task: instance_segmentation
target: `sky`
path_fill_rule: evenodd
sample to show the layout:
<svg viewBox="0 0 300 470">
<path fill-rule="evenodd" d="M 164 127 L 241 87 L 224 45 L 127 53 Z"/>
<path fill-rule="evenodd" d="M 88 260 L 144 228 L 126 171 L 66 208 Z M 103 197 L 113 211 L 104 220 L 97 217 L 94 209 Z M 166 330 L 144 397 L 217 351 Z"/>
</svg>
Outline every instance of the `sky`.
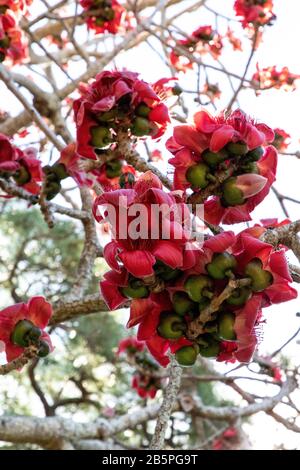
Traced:
<svg viewBox="0 0 300 470">
<path fill-rule="evenodd" d="M 279 67 L 288 66 L 292 73 L 300 74 L 299 48 L 300 42 L 300 30 L 299 26 L 300 8 L 300 0 L 274 0 L 274 11 L 277 15 L 277 19 L 272 27 L 266 28 L 262 42 L 256 54 L 249 72 L 249 78 L 255 71 L 256 61 L 262 67 L 275 65 Z M 272 127 L 281 127 L 292 135 L 291 151 L 300 149 L 300 80 L 297 91 L 291 92 L 273 90 L 267 91 L 256 97 L 252 90 L 242 92 L 240 99 L 240 107 L 250 115 Z M 300 318 L 296 318 L 296 312 L 300 310 L 299 299 L 269 308 L 265 311 L 267 322 L 264 329 L 263 341 L 258 351 L 262 354 L 268 354 L 280 347 L 300 326 Z M 259 414 L 251 419 L 251 423 L 246 425 L 254 449 L 272 449 L 274 445 L 284 444 L 288 448 L 300 448 L 299 436 L 288 431 L 264 414 Z M 139 49 L 123 54 L 116 61 L 116 65 L 140 72 L 144 80 L 152 82 L 164 76 L 170 76 L 170 72 L 162 63 L 157 54 L 146 45 L 142 45 Z M 293 157 L 280 155 L 276 187 L 281 192 L 289 196 L 299 198 L 299 179 L 300 161 Z M 180 23 L 180 28 L 188 34 L 201 25 L 214 24 L 214 16 L 203 8 L 200 14 L 187 14 Z M 241 73 L 245 65 L 250 44 L 245 38 L 245 49 L 244 53 L 232 52 L 228 46 L 224 54 L 224 62 L 230 71 Z M 284 218 L 275 196 L 271 194 L 253 213 L 253 219 L 273 217 Z M 230 99 L 230 92 L 227 81 L 219 74 L 209 71 L 210 81 L 219 85 L 223 93 L 222 99 L 216 103 L 218 112 L 225 108 Z M 17 114 L 20 109 L 19 105 L 0 84 L 1 104 L 2 109 L 10 110 L 12 114 Z M 233 0 L 210 0 L 207 4 L 220 13 L 233 17 Z M 299 364 L 299 345 L 296 340 L 285 349 L 285 355 L 289 357 L 293 364 Z M 182 87 L 189 89 L 194 86 L 196 76 L 190 75 L 186 76 L 178 74 L 179 82 Z M 286 203 L 292 219 L 299 218 L 300 212 L 298 204 Z M 249 384 L 248 381 L 242 384 L 250 391 L 253 386 L 255 394 L 264 394 L 264 386 Z M 190 106 L 190 119 L 197 108 L 189 96 L 186 101 Z M 245 34 L 239 24 L 235 23 L 234 29 L 238 35 Z M 69 69 L 75 76 L 78 72 L 78 64 Z M 225 32 L 226 24 L 219 21 L 220 30 Z M 233 367 L 221 365 L 219 370 L 226 371 Z M 180 7 L 190 4 L 189 0 L 180 1 Z M 152 47 L 158 49 L 157 40 L 151 40 Z M 296 399 L 300 404 L 300 393 L 296 392 Z M 41 2 L 35 0 L 36 12 Z M 292 255 L 288 255 L 291 262 L 296 262 Z M 58 76 L 61 84 L 65 78 Z M 238 82 L 234 82 L 235 88 Z"/>
</svg>

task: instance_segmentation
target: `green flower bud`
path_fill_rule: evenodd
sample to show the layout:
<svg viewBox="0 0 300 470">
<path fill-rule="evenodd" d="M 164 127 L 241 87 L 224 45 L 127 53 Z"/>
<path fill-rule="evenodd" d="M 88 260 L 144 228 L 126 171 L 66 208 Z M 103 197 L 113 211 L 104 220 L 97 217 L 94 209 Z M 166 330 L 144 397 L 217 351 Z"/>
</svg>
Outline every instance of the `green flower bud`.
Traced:
<svg viewBox="0 0 300 470">
<path fill-rule="evenodd" d="M 116 117 L 118 112 L 117 108 L 113 108 L 108 111 L 97 114 L 97 120 L 101 122 L 108 122 L 114 120 Z"/>
<path fill-rule="evenodd" d="M 231 142 L 226 145 L 226 149 L 231 155 L 236 156 L 240 156 L 245 155 L 248 151 L 249 150 L 247 144 L 243 142 L 239 142 L 233 143 L 235 142 Z"/>
<path fill-rule="evenodd" d="M 245 275 L 250 278 L 252 282 L 250 286 L 253 292 L 258 292 L 262 291 L 268 287 L 273 284 L 273 278 L 272 273 L 268 271 L 263 269 L 262 266 L 263 266 L 262 262 L 259 258 L 255 258 L 247 264 L 245 268 Z"/>
<path fill-rule="evenodd" d="M 20 186 L 24 185 L 30 181 L 31 180 L 31 176 L 29 171 L 23 166 L 20 166 L 20 167 L 16 173 L 13 177 L 16 183 Z"/>
<path fill-rule="evenodd" d="M 219 152 L 213 152 L 208 149 L 202 153 L 201 157 L 204 161 L 206 163 L 212 168 L 216 168 L 219 164 L 223 162 L 228 158 L 228 154 L 225 149 L 220 150 Z"/>
<path fill-rule="evenodd" d="M 196 362 L 197 356 L 199 352 L 199 346 L 195 344 L 196 345 L 190 346 L 185 346 L 176 351 L 175 356 L 175 357 L 177 361 L 181 366 L 185 366 L 187 367 L 192 366 Z"/>
<path fill-rule="evenodd" d="M 189 183 L 191 183 L 192 187 L 198 189 L 203 189 L 209 184 L 209 180 L 207 177 L 209 173 L 210 170 L 208 166 L 204 163 L 199 163 L 197 164 L 192 166 L 187 170 L 186 174 L 186 178 Z"/>
<path fill-rule="evenodd" d="M 111 134 L 108 128 L 99 126 L 95 126 L 97 127 L 93 127 L 90 129 L 91 137 L 91 145 L 98 148 L 106 147 L 108 145 L 112 142 Z"/>
<path fill-rule="evenodd" d="M 173 306 L 174 310 L 178 315 L 182 316 L 191 311 L 194 309 L 196 304 L 192 301 L 186 293 L 182 292 L 176 292 L 173 297 Z"/>
<path fill-rule="evenodd" d="M 144 298 L 148 297 L 149 293 L 149 291 L 147 287 L 140 281 L 135 282 L 135 280 L 130 280 L 128 286 L 120 288 L 121 291 L 124 296 L 133 299 L 140 298 Z"/>
<path fill-rule="evenodd" d="M 213 282 L 208 276 L 204 275 L 191 275 L 186 281 L 184 286 L 190 299 L 196 302 L 200 302 L 204 301 L 211 296 L 213 287 Z"/>
<path fill-rule="evenodd" d="M 16 345 L 22 347 L 27 347 L 31 344 L 36 344 L 42 333 L 41 329 L 35 326 L 31 321 L 25 320 L 21 320 L 16 324 L 11 336 L 11 342 Z"/>
<path fill-rule="evenodd" d="M 241 172 L 242 174 L 247 173 L 260 174 L 258 166 L 255 162 L 250 162 L 243 164 L 241 167 Z"/>
<path fill-rule="evenodd" d="M 42 340 L 40 341 L 39 342 L 39 347 L 37 355 L 42 358 L 47 356 L 50 352 L 50 348 L 48 343 L 46 341 Z"/>
<path fill-rule="evenodd" d="M 161 279 L 165 281 L 172 281 L 176 279 L 181 275 L 181 271 L 178 269 L 174 269 L 160 261 L 157 261 L 154 266 L 155 274 Z"/>
<path fill-rule="evenodd" d="M 214 279 L 219 280 L 224 279 L 232 276 L 232 272 L 237 266 L 237 262 L 235 257 L 231 254 L 227 252 L 217 253 L 214 254 L 211 262 L 206 265 L 206 269 L 209 275 Z"/>
<path fill-rule="evenodd" d="M 141 103 L 136 107 L 135 111 L 135 114 L 138 116 L 145 118 L 147 118 L 151 110 L 145 103 Z"/>
<path fill-rule="evenodd" d="M 218 320 L 218 333 L 219 337 L 223 340 L 232 341 L 236 340 L 236 335 L 234 329 L 235 317 L 234 313 L 230 312 L 224 312 L 220 313 L 217 320 Z"/>
<path fill-rule="evenodd" d="M 199 352 L 201 356 L 209 358 L 213 358 L 217 357 L 220 351 L 220 344 L 217 340 L 213 338 L 213 336 L 209 334 L 205 334 L 200 337 L 200 341 L 198 341 L 199 345 Z M 201 339 L 207 344 L 201 344 Z"/>
<path fill-rule="evenodd" d="M 264 152 L 264 148 L 260 146 L 250 151 L 246 154 L 246 158 L 247 158 L 252 161 L 257 161 L 263 156 Z"/>
<path fill-rule="evenodd" d="M 56 176 L 58 180 L 61 180 L 67 178 L 69 175 L 67 171 L 66 166 L 62 163 L 57 163 L 52 166 L 52 170 L 53 172 Z"/>
<path fill-rule="evenodd" d="M 51 182 L 47 183 L 45 189 L 46 199 L 49 200 L 53 199 L 60 191 L 61 190 L 61 186 L 59 182 L 53 181 Z"/>
<path fill-rule="evenodd" d="M 249 299 L 251 297 L 252 293 L 251 289 L 247 287 L 240 287 L 242 288 L 235 289 L 232 294 L 226 301 L 229 305 L 237 306 L 241 306 L 245 304 Z"/>
<path fill-rule="evenodd" d="M 119 160 L 113 160 L 106 163 L 105 170 L 106 176 L 109 178 L 113 178 L 121 175 L 122 166 L 122 162 Z"/>
<path fill-rule="evenodd" d="M 133 122 L 131 128 L 131 133 L 136 136 L 142 137 L 142 136 L 151 134 L 152 130 L 152 128 L 151 124 L 148 119 L 142 117 L 138 117 L 133 120 Z"/>
<path fill-rule="evenodd" d="M 225 181 L 222 186 L 222 197 L 221 201 L 222 203 L 225 207 L 230 206 L 232 206 L 241 205 L 245 203 L 245 199 L 242 190 L 237 187 L 236 184 L 237 178 L 235 177 L 231 177 L 226 180 Z"/>
<path fill-rule="evenodd" d="M 171 312 L 163 312 L 160 316 L 160 322 L 157 328 L 157 331 L 160 336 L 166 339 L 174 339 L 172 340 L 178 339 L 183 336 L 183 332 L 185 328 L 185 324 L 182 321 L 181 317 Z"/>
</svg>

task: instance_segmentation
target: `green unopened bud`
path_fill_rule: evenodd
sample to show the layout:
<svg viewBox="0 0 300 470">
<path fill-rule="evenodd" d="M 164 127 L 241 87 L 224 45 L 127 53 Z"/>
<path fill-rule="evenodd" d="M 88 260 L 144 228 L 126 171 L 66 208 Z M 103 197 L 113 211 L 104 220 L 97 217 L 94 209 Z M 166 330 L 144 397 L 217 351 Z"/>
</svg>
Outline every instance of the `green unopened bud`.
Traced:
<svg viewBox="0 0 300 470">
<path fill-rule="evenodd" d="M 174 310 L 178 315 L 182 316 L 191 311 L 194 309 L 196 304 L 192 301 L 186 293 L 182 292 L 178 292 L 174 294 L 173 299 L 173 306 Z"/>
<path fill-rule="evenodd" d="M 234 329 L 235 317 L 234 313 L 230 312 L 223 312 L 219 314 L 218 319 L 218 333 L 219 337 L 223 340 L 229 341 L 233 341 L 236 340 L 236 335 Z"/>
<path fill-rule="evenodd" d="M 16 173 L 16 174 L 13 175 L 13 177 L 16 183 L 20 186 L 24 185 L 29 182 L 30 182 L 31 178 L 31 175 L 29 171 L 24 166 L 20 166 L 20 167 Z"/>
<path fill-rule="evenodd" d="M 241 173 L 250 173 L 257 174 L 261 173 L 259 171 L 258 165 L 254 162 L 250 162 L 243 164 L 241 167 Z"/>
<path fill-rule="evenodd" d="M 255 258 L 247 264 L 245 268 L 245 275 L 250 278 L 252 282 L 250 286 L 253 292 L 258 292 L 262 291 L 272 285 L 273 281 L 273 275 L 268 271 L 263 269 L 262 261 L 258 258 Z"/>
<path fill-rule="evenodd" d="M 138 117 L 133 120 L 133 122 L 131 128 L 131 132 L 133 135 L 141 137 L 142 136 L 151 134 L 152 130 L 152 128 L 151 124 L 148 119 L 142 117 Z"/>
<path fill-rule="evenodd" d="M 135 111 L 135 114 L 138 116 L 145 118 L 147 118 L 151 110 L 145 103 L 141 103 L 136 107 Z"/>
<path fill-rule="evenodd" d="M 108 111 L 97 114 L 97 120 L 101 122 L 106 122 L 113 121 L 116 117 L 118 112 L 117 108 L 113 108 Z"/>
<path fill-rule="evenodd" d="M 202 357 L 212 358 L 217 357 L 220 351 L 220 344 L 217 340 L 213 338 L 213 336 L 209 334 L 205 334 L 204 336 L 203 334 L 203 339 L 206 344 L 206 345 L 201 344 L 201 341 L 202 337 L 200 337 L 199 346 L 199 351 Z"/>
<path fill-rule="evenodd" d="M 249 299 L 251 297 L 252 293 L 251 289 L 247 287 L 240 287 L 242 288 L 235 289 L 231 296 L 225 301 L 230 305 L 237 306 L 241 306 L 245 304 Z"/>
<path fill-rule="evenodd" d="M 248 151 L 249 150 L 247 144 L 243 142 L 239 142 L 233 143 L 235 142 L 231 142 L 226 145 L 226 149 L 231 155 L 236 156 L 240 156 L 245 155 Z"/>
<path fill-rule="evenodd" d="M 189 183 L 191 183 L 192 187 L 192 188 L 199 189 L 204 189 L 209 183 L 208 175 L 209 175 L 210 170 L 208 166 L 204 163 L 199 163 L 197 164 L 192 166 L 187 170 L 186 174 L 186 178 Z"/>
<path fill-rule="evenodd" d="M 113 178 L 121 175 L 122 166 L 122 162 L 119 160 L 113 160 L 106 163 L 105 170 L 106 176 L 109 178 Z"/>
<path fill-rule="evenodd" d="M 142 281 L 135 283 L 134 281 L 130 281 L 128 286 L 124 287 L 120 289 L 123 295 L 126 297 L 134 299 L 140 298 L 144 298 L 148 297 L 149 293 L 149 292 L 148 288 L 144 285 L 143 285 Z"/>
<path fill-rule="evenodd" d="M 174 339 L 172 340 L 178 339 L 183 336 L 183 332 L 185 328 L 185 324 L 182 321 L 181 317 L 170 312 L 163 312 L 160 316 L 159 326 L 157 327 L 157 331 L 160 336 L 166 339 Z"/>
<path fill-rule="evenodd" d="M 47 182 L 45 189 L 46 199 L 49 200 L 53 199 L 60 191 L 61 190 L 61 186 L 59 182 L 55 181 L 51 181 L 53 182 Z"/>
<path fill-rule="evenodd" d="M 219 164 L 223 162 L 228 158 L 228 154 L 225 149 L 223 149 L 218 152 L 213 152 L 208 149 L 202 153 L 201 158 L 212 168 L 216 168 Z"/>
<path fill-rule="evenodd" d="M 195 302 L 201 302 L 206 300 L 206 298 L 209 298 L 212 293 L 213 286 L 213 282 L 208 276 L 204 275 L 191 275 L 186 281 L 184 285 L 187 293 L 191 300 Z"/>
<path fill-rule="evenodd" d="M 157 261 L 154 267 L 155 272 L 157 276 L 161 279 L 165 281 L 172 281 L 178 278 L 181 274 L 181 270 L 177 269 L 174 269 L 160 261 Z"/>
<path fill-rule="evenodd" d="M 214 254 L 211 262 L 206 265 L 206 269 L 208 273 L 213 279 L 217 279 L 219 280 L 224 279 L 227 277 L 231 277 L 232 272 L 237 266 L 237 262 L 235 257 L 231 254 L 227 252 L 222 253 L 216 253 Z"/>
<path fill-rule="evenodd" d="M 46 341 L 42 340 L 40 340 L 38 345 L 39 349 L 38 350 L 38 356 L 42 358 L 47 356 L 50 352 L 50 348 L 48 343 Z"/>
<path fill-rule="evenodd" d="M 56 175 L 58 180 L 62 180 L 68 177 L 69 175 L 67 171 L 66 166 L 62 163 L 57 163 L 52 166 L 52 170 L 55 175 Z"/>
<path fill-rule="evenodd" d="M 192 366 L 196 362 L 197 356 L 199 352 L 199 346 L 195 344 L 196 345 L 190 346 L 185 346 L 175 352 L 175 357 L 177 361 L 181 366 L 185 366 L 187 367 Z"/>
<path fill-rule="evenodd" d="M 105 147 L 111 143 L 112 141 L 111 134 L 108 128 L 99 126 L 95 127 L 92 127 L 90 131 L 91 135 L 91 143 L 93 147 L 100 148 Z"/>
<path fill-rule="evenodd" d="M 245 199 L 242 190 L 240 189 L 236 186 L 237 178 L 235 177 L 230 177 L 223 183 L 222 190 L 222 197 L 221 201 L 222 203 L 225 207 L 230 206 L 241 205 L 245 203 Z"/>
<path fill-rule="evenodd" d="M 264 152 L 264 148 L 260 146 L 250 151 L 246 154 L 246 158 L 252 161 L 257 161 L 263 156 Z"/>
<path fill-rule="evenodd" d="M 35 326 L 31 321 L 25 320 L 21 320 L 16 324 L 11 336 L 12 343 L 18 346 L 23 347 L 27 347 L 31 344 L 36 344 L 40 337 L 42 333 L 41 329 Z"/>
</svg>

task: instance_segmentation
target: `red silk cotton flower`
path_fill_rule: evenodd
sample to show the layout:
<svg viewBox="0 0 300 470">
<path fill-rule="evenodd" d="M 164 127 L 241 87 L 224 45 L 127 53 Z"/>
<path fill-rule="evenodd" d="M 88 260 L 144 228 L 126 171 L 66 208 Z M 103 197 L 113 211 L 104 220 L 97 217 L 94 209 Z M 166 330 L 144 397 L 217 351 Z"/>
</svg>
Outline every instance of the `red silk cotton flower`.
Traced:
<svg viewBox="0 0 300 470">
<path fill-rule="evenodd" d="M 264 147 L 274 139 L 274 132 L 264 124 L 256 123 L 241 111 L 237 110 L 228 115 L 222 114 L 213 118 L 208 112 L 203 110 L 196 113 L 194 117 L 194 126 L 188 125 L 178 126 L 174 128 L 173 136 L 167 142 L 167 148 L 175 156 L 168 161 L 175 167 L 174 180 L 174 189 L 186 190 L 190 187 L 195 193 L 188 198 L 188 202 L 197 203 L 204 203 L 205 221 L 217 225 L 221 222 L 228 224 L 251 220 L 250 214 L 253 210 L 265 197 L 275 179 L 277 163 L 277 153 L 273 146 Z"/>
<path fill-rule="evenodd" d="M 41 357 L 46 356 L 53 348 L 50 337 L 44 330 L 48 324 L 52 314 L 52 309 L 50 304 L 42 297 L 37 296 L 30 299 L 28 303 L 19 303 L 4 309 L 0 311 L 0 339 L 5 345 L 5 350 L 8 362 L 12 361 L 21 355 L 26 347 L 33 345 L 37 347 L 37 354 Z"/>
<path fill-rule="evenodd" d="M 15 147 L 6 135 L 0 134 L 0 173 L 3 178 L 13 177 L 17 185 L 22 187 L 32 194 L 38 194 L 40 190 L 40 185 L 38 184 L 42 181 L 43 175 L 41 167 L 41 163 L 36 157 L 36 150 L 33 148 L 28 148 L 23 151 Z"/>
<path fill-rule="evenodd" d="M 86 21 L 88 28 L 94 30 L 97 34 L 106 32 L 106 31 L 112 34 L 115 34 L 119 32 L 121 25 L 125 17 L 126 10 L 119 4 L 117 0 L 80 0 L 80 3 L 84 10 Z"/>
<path fill-rule="evenodd" d="M 237 16 L 241 17 L 242 27 L 246 28 L 250 26 L 261 26 L 269 24 L 276 18 L 272 10 L 273 8 L 273 0 L 236 0 L 234 6 L 235 11 Z"/>
<path fill-rule="evenodd" d="M 278 128 L 274 128 L 275 138 L 273 142 L 273 146 L 280 152 L 285 152 L 290 144 L 291 140 L 291 135 L 286 132 L 282 129 Z"/>
<path fill-rule="evenodd" d="M 280 70 L 277 70 L 276 66 L 272 66 L 260 69 L 257 63 L 257 72 L 253 75 L 252 80 L 254 86 L 258 89 L 257 93 L 259 93 L 259 90 L 263 90 L 273 88 L 278 89 L 282 89 L 286 91 L 294 91 L 296 88 L 296 82 L 300 77 L 299 75 L 294 74 L 289 71 L 288 67 L 284 67 Z"/>
<path fill-rule="evenodd" d="M 21 30 L 18 26 L 15 18 L 13 12 L 9 11 L 4 14 L 0 14 L 0 62 L 3 62 L 6 58 L 10 58 L 13 63 L 17 63 L 21 61 L 25 58 L 27 54 L 27 50 L 23 35 Z"/>
<path fill-rule="evenodd" d="M 101 149 L 110 145 L 118 140 L 117 135 L 138 137 L 149 136 L 156 138 L 160 137 L 164 132 L 170 119 L 167 107 L 161 100 L 151 85 L 139 79 L 137 73 L 126 71 L 105 71 L 98 74 L 91 85 L 81 89 L 82 96 L 74 102 L 74 109 L 77 132 L 77 152 L 82 157 L 93 159 L 97 159 L 97 154 L 101 156 Z"/>
</svg>

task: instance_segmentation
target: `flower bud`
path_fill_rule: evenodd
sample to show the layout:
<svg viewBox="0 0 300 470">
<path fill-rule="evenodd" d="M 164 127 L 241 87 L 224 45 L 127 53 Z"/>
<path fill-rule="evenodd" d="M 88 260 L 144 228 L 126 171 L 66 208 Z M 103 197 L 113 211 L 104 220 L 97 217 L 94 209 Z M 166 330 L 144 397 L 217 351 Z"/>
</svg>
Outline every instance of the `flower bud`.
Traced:
<svg viewBox="0 0 300 470">
<path fill-rule="evenodd" d="M 35 326 L 31 321 L 25 320 L 21 320 L 16 324 L 11 336 L 12 343 L 18 346 L 23 347 L 27 347 L 31 344 L 35 344 L 40 337 L 42 333 L 41 329 Z"/>
<path fill-rule="evenodd" d="M 209 168 L 205 163 L 199 163 L 197 164 L 192 166 L 187 170 L 186 174 L 186 178 L 189 183 L 191 183 L 192 187 L 198 189 L 203 189 L 209 184 L 209 180 L 207 177 L 209 174 L 210 169 Z"/>
<path fill-rule="evenodd" d="M 47 183 L 45 189 L 46 199 L 49 200 L 53 199 L 60 191 L 61 190 L 61 186 L 59 182 L 53 181 L 51 182 Z"/>
<path fill-rule="evenodd" d="M 116 109 L 118 108 L 113 108 L 108 111 L 97 114 L 97 120 L 101 122 L 108 122 L 113 120 L 116 118 L 118 110 Z"/>
<path fill-rule="evenodd" d="M 124 296 L 133 299 L 141 298 L 145 298 L 149 296 L 149 292 L 148 288 L 144 285 L 142 281 L 136 280 L 130 280 L 128 286 L 120 288 L 121 291 Z"/>
<path fill-rule="evenodd" d="M 91 133 L 91 143 L 94 147 L 99 148 L 105 147 L 111 143 L 112 141 L 111 134 L 108 128 L 99 126 L 95 126 L 97 127 L 92 127 L 90 131 Z"/>
<path fill-rule="evenodd" d="M 181 271 L 178 269 L 174 269 L 169 266 L 165 265 L 162 261 L 157 261 L 154 267 L 155 273 L 159 278 L 165 281 L 169 281 L 177 279 L 181 274 Z"/>
<path fill-rule="evenodd" d="M 147 118 L 151 110 L 145 103 L 141 103 L 136 107 L 135 112 L 135 114 L 138 116 L 145 118 Z"/>
<path fill-rule="evenodd" d="M 186 293 L 182 292 L 176 292 L 173 297 L 173 306 L 174 310 L 178 315 L 183 316 L 194 308 L 196 304 L 192 301 Z"/>
<path fill-rule="evenodd" d="M 204 161 L 207 164 L 212 168 L 216 168 L 219 164 L 223 162 L 228 158 L 228 154 L 225 149 L 223 149 L 218 152 L 213 152 L 208 149 L 201 154 L 201 157 Z"/>
<path fill-rule="evenodd" d="M 183 332 L 185 328 L 185 325 L 182 321 L 181 317 L 171 312 L 163 312 L 160 316 L 160 321 L 157 330 L 158 334 L 162 337 L 166 339 L 174 339 L 172 340 L 178 339 L 183 336 Z"/>
<path fill-rule="evenodd" d="M 199 346 L 195 344 L 196 345 L 190 346 L 185 346 L 176 351 L 175 356 L 175 357 L 177 361 L 181 366 L 185 366 L 187 367 L 192 366 L 196 362 L 197 356 L 199 352 Z"/>
<path fill-rule="evenodd" d="M 272 273 L 268 271 L 263 269 L 262 261 L 258 258 L 255 258 L 247 264 L 245 268 L 245 275 L 250 278 L 252 282 L 250 288 L 251 286 L 252 291 L 256 292 L 260 292 L 269 287 L 273 282 L 273 278 Z"/>
<path fill-rule="evenodd" d="M 200 336 L 200 340 L 204 339 L 204 341 L 202 341 L 206 344 L 201 344 L 199 340 L 199 352 L 201 356 L 209 358 L 213 358 L 217 357 L 220 351 L 220 344 L 213 336 L 209 334 L 206 334 L 201 337 Z"/>
<path fill-rule="evenodd" d="M 62 163 L 57 163 L 52 166 L 52 170 L 55 175 L 56 175 L 58 180 L 61 180 L 67 178 L 69 175 L 67 171 L 66 166 Z"/>
<path fill-rule="evenodd" d="M 231 142 L 226 145 L 226 149 L 229 153 L 230 154 L 234 156 L 240 156 L 245 155 L 248 151 L 249 150 L 247 144 L 243 142 L 239 142 L 233 143 L 235 142 Z"/>
<path fill-rule="evenodd" d="M 260 146 L 250 151 L 246 154 L 246 158 L 254 162 L 255 161 L 257 161 L 263 156 L 264 152 L 264 148 Z"/>
<path fill-rule="evenodd" d="M 105 166 L 105 172 L 107 177 L 109 178 L 113 178 L 121 175 L 122 166 L 122 162 L 119 160 L 113 160 L 108 162 L 107 162 Z"/>
<path fill-rule="evenodd" d="M 251 296 L 252 292 L 250 288 L 246 287 L 240 287 L 242 288 L 235 289 L 230 297 L 227 298 L 226 302 L 230 305 L 237 306 L 241 306 L 245 304 L 249 299 Z"/>
<path fill-rule="evenodd" d="M 153 130 L 151 124 L 148 119 L 141 117 L 136 117 L 133 121 L 131 128 L 131 133 L 136 136 L 140 137 L 151 134 L 152 130 Z"/>
<path fill-rule="evenodd" d="M 50 348 L 48 343 L 46 341 L 42 340 L 40 341 L 39 342 L 38 347 L 39 347 L 37 355 L 42 358 L 47 356 L 50 352 Z"/>
<path fill-rule="evenodd" d="M 235 316 L 233 312 L 221 312 L 217 318 L 218 322 L 218 333 L 219 337 L 223 340 L 229 341 L 233 341 L 236 340 L 236 335 L 234 329 L 235 320 Z"/>
<path fill-rule="evenodd" d="M 231 277 L 233 271 L 237 266 L 237 262 L 234 256 L 227 252 L 222 253 L 216 253 L 214 254 L 211 262 L 206 265 L 206 269 L 209 275 L 214 279 L 219 280 L 224 279 L 227 277 Z"/>
<path fill-rule="evenodd" d="M 31 180 L 31 175 L 29 171 L 24 167 L 26 166 L 21 165 L 18 170 L 13 176 L 14 179 L 16 183 L 20 186 L 21 186 L 27 183 Z"/>
<path fill-rule="evenodd" d="M 184 286 L 190 299 L 196 302 L 200 302 L 205 300 L 210 297 L 212 293 L 213 283 L 209 277 L 205 275 L 191 275 L 186 281 Z"/>
<path fill-rule="evenodd" d="M 237 187 L 236 185 L 237 177 L 231 177 L 226 180 L 225 181 L 222 186 L 222 197 L 221 199 L 222 205 L 226 207 L 229 206 L 241 205 L 245 203 L 245 199 L 242 190 Z"/>
<path fill-rule="evenodd" d="M 241 166 L 241 170 L 240 173 L 242 174 L 249 173 L 258 174 L 259 176 L 259 170 L 258 165 L 254 162 L 251 161 L 246 163 Z"/>
</svg>

